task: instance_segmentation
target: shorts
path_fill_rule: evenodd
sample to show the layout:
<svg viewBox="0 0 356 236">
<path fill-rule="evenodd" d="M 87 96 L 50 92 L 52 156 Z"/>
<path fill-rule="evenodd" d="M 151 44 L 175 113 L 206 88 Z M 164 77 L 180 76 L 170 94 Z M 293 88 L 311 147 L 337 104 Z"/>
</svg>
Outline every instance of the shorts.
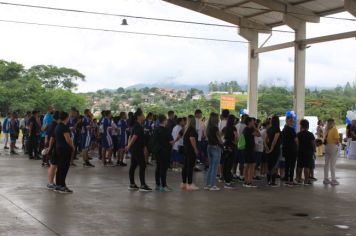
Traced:
<svg viewBox="0 0 356 236">
<path fill-rule="evenodd" d="M 58 158 L 56 154 L 55 148 L 55 146 L 49 155 L 49 161 L 51 165 L 57 165 L 58 163 Z"/>
<path fill-rule="evenodd" d="M 245 164 L 252 164 L 256 163 L 256 159 L 255 152 L 253 151 L 246 151 L 246 149 L 244 154 Z"/>
<path fill-rule="evenodd" d="M 259 167 L 261 165 L 262 161 L 263 152 L 254 152 L 256 164 L 256 167 Z"/>
<path fill-rule="evenodd" d="M 18 138 L 18 134 L 10 134 L 10 139 L 12 143 L 15 143 L 16 142 Z"/>
<path fill-rule="evenodd" d="M 236 153 L 238 163 L 241 165 L 244 165 L 245 164 L 244 151 L 242 150 L 238 150 Z"/>
<path fill-rule="evenodd" d="M 297 168 L 307 168 L 311 169 L 313 168 L 313 164 L 314 158 L 313 160 L 313 155 L 302 155 L 304 156 L 299 155 L 298 158 L 297 164 Z M 314 166 L 315 168 L 315 164 L 314 162 Z"/>
<path fill-rule="evenodd" d="M 85 135 L 81 135 L 80 138 L 80 146 L 82 150 L 89 149 L 90 147 L 91 142 L 91 138 L 90 135 L 83 134 Z"/>
<path fill-rule="evenodd" d="M 108 134 L 106 135 L 104 137 L 104 134 L 101 138 L 101 144 L 102 148 L 108 149 L 112 149 L 113 148 L 113 144 L 111 136 Z"/>
<path fill-rule="evenodd" d="M 114 150 L 118 150 L 119 148 L 119 139 L 117 135 L 113 135 L 112 138 L 113 146 Z"/>
<path fill-rule="evenodd" d="M 180 154 L 178 150 L 172 150 L 172 155 L 171 153 L 172 159 L 173 162 L 177 162 L 182 163 L 183 159 L 181 154 Z"/>
</svg>

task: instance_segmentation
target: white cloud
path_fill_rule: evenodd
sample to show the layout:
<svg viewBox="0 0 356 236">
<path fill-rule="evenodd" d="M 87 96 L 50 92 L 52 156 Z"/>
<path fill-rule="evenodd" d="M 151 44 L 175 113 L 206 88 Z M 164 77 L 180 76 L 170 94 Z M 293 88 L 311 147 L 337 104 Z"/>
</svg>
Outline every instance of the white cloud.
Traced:
<svg viewBox="0 0 356 236">
<path fill-rule="evenodd" d="M 6 60 L 13 60 L 29 66 L 37 64 L 50 64 L 75 68 L 87 75 L 87 81 L 80 84 L 79 91 L 91 91 L 103 88 L 116 88 L 121 86 L 125 87 L 137 83 L 152 83 L 170 80 L 178 83 L 197 84 L 204 84 L 214 80 L 221 81 L 235 79 L 242 83 L 246 83 L 247 71 L 247 44 L 222 43 L 155 37 L 137 36 L 124 34 L 52 28 L 47 27 L 18 25 L 0 22 L 2 30 L 1 57 Z M 7 6 L 0 6 L 0 19 L 20 20 L 89 27 L 107 28 L 121 30 L 220 38 L 239 40 L 244 40 L 237 35 L 237 30 L 214 27 L 195 26 L 128 19 L 129 26 L 120 26 L 122 18 L 58 12 Z M 356 73 L 355 57 L 356 51 L 355 39 L 351 39 L 314 45 L 307 52 L 307 85 L 313 86 L 322 84 L 332 86 L 354 80 Z M 96 1 L 92 0 L 54 0 L 50 1 L 42 0 L 29 0 L 25 1 L 11 1 L 21 3 L 43 5 L 65 8 L 77 9 L 154 17 L 221 23 L 221 21 L 156 0 L 140 1 L 127 0 L 123 1 L 111 0 Z M 292 83 L 293 79 L 293 49 L 288 49 L 261 55 L 259 75 L 261 83 L 266 83 L 280 77 L 284 83 Z M 312 37 L 327 34 L 355 30 L 355 22 L 346 22 L 326 19 L 321 24 L 308 24 L 308 37 Z M 293 34 L 275 33 L 268 44 L 278 43 L 293 40 Z M 341 16 L 352 17 L 344 12 Z M 266 38 L 265 34 L 261 39 Z"/>
</svg>

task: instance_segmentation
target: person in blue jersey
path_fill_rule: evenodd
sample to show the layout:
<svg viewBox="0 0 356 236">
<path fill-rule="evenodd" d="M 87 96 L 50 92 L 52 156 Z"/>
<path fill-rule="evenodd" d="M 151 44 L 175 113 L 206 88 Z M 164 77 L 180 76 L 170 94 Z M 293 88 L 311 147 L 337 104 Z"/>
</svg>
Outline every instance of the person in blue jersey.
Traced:
<svg viewBox="0 0 356 236">
<path fill-rule="evenodd" d="M 83 166 L 86 167 L 95 167 L 89 160 L 89 152 L 88 154 L 91 144 L 91 131 L 92 119 L 92 115 L 89 109 L 85 109 L 84 112 L 84 117 L 82 118 L 81 125 L 80 140 L 82 159 L 83 157 Z"/>
<path fill-rule="evenodd" d="M 101 139 L 102 151 L 102 157 L 103 165 L 106 166 L 112 166 L 112 162 L 111 158 L 112 154 L 113 144 L 111 136 L 112 129 L 111 122 L 112 115 L 110 110 L 106 111 L 105 110 L 104 117 L 101 122 L 100 127 L 101 135 L 102 135 Z"/>
<path fill-rule="evenodd" d="M 146 164 L 144 154 L 145 140 L 143 124 L 145 118 L 142 110 L 138 109 L 135 113 L 133 117 L 133 121 L 134 121 L 131 132 L 126 149 L 126 151 L 130 151 L 131 155 L 131 164 L 129 172 L 130 185 L 129 188 L 130 191 L 138 190 L 142 192 L 148 192 L 153 190 L 146 184 L 145 179 L 145 174 Z M 135 183 L 135 171 L 138 165 L 139 167 L 139 174 L 141 186 L 140 189 Z"/>
<path fill-rule="evenodd" d="M 111 135 L 113 143 L 113 155 L 112 155 L 114 159 L 117 159 L 119 147 L 119 128 L 118 123 L 120 119 L 120 117 L 118 116 L 116 116 L 112 118 L 112 124 L 111 122 L 112 130 Z"/>
<path fill-rule="evenodd" d="M 9 129 L 10 139 L 10 154 L 17 154 L 19 153 L 15 152 L 15 148 L 16 142 L 19 136 L 19 122 L 16 111 L 15 113 L 14 111 L 11 116 Z"/>
<path fill-rule="evenodd" d="M 3 125 L 4 141 L 4 149 L 9 149 L 8 145 L 9 137 L 9 128 L 11 117 L 11 113 L 7 113 L 7 115 L 5 119 L 4 120 Z"/>
<path fill-rule="evenodd" d="M 101 125 L 103 120 L 105 116 L 105 112 L 107 111 L 103 110 L 101 113 L 101 117 L 98 122 L 99 131 L 98 134 L 97 140 L 98 148 L 99 160 L 100 160 L 104 159 L 102 157 L 103 150 L 102 149 L 102 134 Z"/>
<path fill-rule="evenodd" d="M 144 126 L 145 142 L 145 160 L 148 165 L 152 165 L 150 160 L 151 158 L 150 154 L 152 153 L 152 148 L 150 144 L 153 133 L 154 122 L 153 121 L 153 113 L 149 112 L 151 113 L 148 113 L 144 122 Z"/>
<path fill-rule="evenodd" d="M 53 121 L 53 116 L 54 110 L 52 106 L 48 106 L 48 108 L 47 112 L 44 117 L 43 120 L 42 130 L 45 137 L 45 146 L 47 147 L 49 143 L 49 139 L 48 134 L 49 128 L 50 126 Z"/>
<path fill-rule="evenodd" d="M 127 116 L 125 112 L 121 112 L 119 116 L 120 118 L 118 122 L 119 133 L 119 137 L 118 153 L 117 165 L 120 166 L 127 166 L 126 162 L 125 164 L 124 162 L 124 158 L 125 148 L 127 145 L 127 131 L 128 127 L 127 120 Z"/>
</svg>

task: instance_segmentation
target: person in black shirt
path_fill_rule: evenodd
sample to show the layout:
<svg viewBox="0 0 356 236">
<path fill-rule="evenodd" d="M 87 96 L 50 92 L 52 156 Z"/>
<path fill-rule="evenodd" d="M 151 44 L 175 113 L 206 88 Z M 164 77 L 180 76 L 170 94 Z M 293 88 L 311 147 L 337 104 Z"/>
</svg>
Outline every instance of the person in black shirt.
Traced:
<svg viewBox="0 0 356 236">
<path fill-rule="evenodd" d="M 308 131 L 309 127 L 309 122 L 305 119 L 300 121 L 300 125 L 301 131 L 297 134 L 299 147 L 298 152 L 297 176 L 297 179 L 301 180 L 301 175 L 304 168 L 304 183 L 305 185 L 309 185 L 311 184 L 311 180 L 309 179 L 310 175 L 310 171 L 312 167 L 315 150 L 315 139 L 314 134 Z"/>
<path fill-rule="evenodd" d="M 52 190 L 54 190 L 56 186 L 55 187 L 54 179 L 57 168 L 57 164 L 58 160 L 56 153 L 55 136 L 55 131 L 59 117 L 59 111 L 55 111 L 53 117 L 53 122 L 50 124 L 48 132 L 49 142 L 48 152 L 50 165 L 48 169 L 48 180 L 47 189 Z"/>
<path fill-rule="evenodd" d="M 282 146 L 282 153 L 285 158 L 285 175 L 284 180 L 288 186 L 293 186 L 294 184 L 294 175 L 297 156 L 297 136 L 295 131 L 293 127 L 294 123 L 294 121 L 293 117 L 287 117 L 286 120 L 286 124 L 281 134 Z"/>
<path fill-rule="evenodd" d="M 29 126 L 29 146 L 28 151 L 29 159 L 40 159 L 39 156 L 38 149 L 39 137 L 41 128 L 40 121 L 38 116 L 39 112 L 38 111 L 34 111 L 33 110 L 32 115 L 28 122 Z"/>
<path fill-rule="evenodd" d="M 171 134 L 173 130 L 173 128 L 174 128 L 176 124 L 175 119 L 175 115 L 174 111 L 169 111 L 168 113 L 168 117 L 167 126 L 166 126 L 170 132 Z"/>
<path fill-rule="evenodd" d="M 172 190 L 167 186 L 167 180 L 166 182 L 167 175 L 167 171 L 170 164 L 170 159 L 172 147 L 174 143 L 172 135 L 166 127 L 167 119 L 165 115 L 159 115 L 158 118 L 159 122 L 159 126 L 154 132 L 153 137 L 153 145 L 152 150 L 155 155 L 157 164 L 155 172 L 156 187 L 156 191 L 164 192 L 168 192 Z"/>
<path fill-rule="evenodd" d="M 245 181 L 243 186 L 246 187 L 257 187 L 253 185 L 252 184 L 252 179 L 254 175 L 255 171 L 255 166 L 256 162 L 255 157 L 255 136 L 260 137 L 261 136 L 259 131 L 256 126 L 255 120 L 256 119 L 251 117 L 247 117 L 245 121 L 246 126 L 244 130 L 243 129 L 243 134 L 245 139 L 246 147 L 245 145 L 244 156 L 245 160 L 244 175 L 244 179 Z"/>
<path fill-rule="evenodd" d="M 144 154 L 145 142 L 145 138 L 143 124 L 145 118 L 143 113 L 141 109 L 138 109 L 135 113 L 133 118 L 135 121 L 133 125 L 126 150 L 131 152 L 131 165 L 129 170 L 129 174 L 130 182 L 129 190 L 138 190 L 144 192 L 152 191 L 152 189 L 148 187 L 145 181 L 145 173 L 146 163 Z M 141 167 L 140 168 L 139 173 L 141 185 L 140 189 L 135 183 L 135 179 L 134 176 L 137 166 Z"/>
<path fill-rule="evenodd" d="M 71 154 L 75 149 L 75 148 L 70 136 L 70 131 L 67 125 L 69 117 L 68 113 L 64 112 L 60 112 L 59 117 L 59 121 L 55 129 L 55 137 L 57 161 L 56 186 L 55 191 L 61 193 L 72 193 L 73 191 L 68 188 L 65 181 L 70 166 L 71 158 Z"/>
<path fill-rule="evenodd" d="M 223 174 L 223 178 L 225 182 L 224 188 L 229 189 L 233 188 L 232 184 L 233 176 L 232 172 L 234 160 L 236 156 L 237 147 L 236 149 L 237 135 L 238 137 L 237 130 L 235 124 L 236 117 L 233 115 L 229 115 L 227 121 L 226 127 L 223 128 L 222 131 L 224 138 L 224 142 L 223 147 L 224 145 L 223 156 L 223 165 L 222 170 Z"/>
<path fill-rule="evenodd" d="M 186 190 L 190 191 L 194 190 L 198 190 L 199 188 L 193 184 L 193 172 L 197 156 L 199 152 L 198 149 L 197 144 L 198 138 L 198 134 L 195 128 L 195 118 L 193 115 L 189 115 L 187 120 L 187 124 L 184 131 L 183 135 L 184 157 L 184 163 L 182 173 L 182 182 L 181 186 L 182 190 Z"/>
<path fill-rule="evenodd" d="M 356 141 L 356 120 L 354 120 L 356 119 L 352 120 L 352 124 L 350 128 L 350 138 L 353 140 L 351 141 Z"/>
<path fill-rule="evenodd" d="M 277 116 L 273 116 L 271 120 L 271 126 L 267 131 L 267 136 L 265 141 L 265 145 L 268 163 L 268 169 L 267 180 L 269 185 L 273 187 L 277 187 L 278 186 L 275 182 L 277 174 L 277 166 L 280 153 L 280 133 L 281 135 L 279 117 Z"/>
</svg>

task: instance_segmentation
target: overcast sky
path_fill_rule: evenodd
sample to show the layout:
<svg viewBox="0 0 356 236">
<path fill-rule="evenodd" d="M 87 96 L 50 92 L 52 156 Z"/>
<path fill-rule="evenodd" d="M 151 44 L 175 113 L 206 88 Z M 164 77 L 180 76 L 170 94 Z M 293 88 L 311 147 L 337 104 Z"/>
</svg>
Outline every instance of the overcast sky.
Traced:
<svg viewBox="0 0 356 236">
<path fill-rule="evenodd" d="M 80 84 L 78 92 L 95 91 L 99 89 L 125 87 L 139 83 L 158 83 L 171 82 L 185 84 L 206 84 L 211 81 L 225 81 L 236 80 L 242 84 L 246 84 L 247 76 L 247 43 L 228 43 L 129 35 L 125 34 L 32 26 L 0 22 L 1 31 L 0 58 L 21 63 L 28 67 L 38 64 L 52 64 L 57 66 L 74 68 L 86 75 L 86 82 Z M 121 26 L 122 17 L 115 17 L 61 12 L 19 7 L 0 5 L 0 19 L 28 21 L 36 22 L 143 32 L 217 38 L 245 41 L 234 28 L 211 27 L 128 19 L 129 26 Z M 313 45 L 307 51 L 307 65 L 306 74 L 307 86 L 329 87 L 355 81 L 356 77 L 356 39 L 348 39 Z M 21 3 L 122 14 L 215 23 L 225 23 L 209 17 L 157 0 L 33 0 L 11 1 L 7 2 Z M 259 74 L 260 83 L 291 86 L 293 79 L 293 48 L 261 54 Z M 342 21 L 322 18 L 321 24 L 307 24 L 307 37 L 312 37 L 355 30 L 356 22 Z M 293 34 L 273 32 L 272 38 L 268 41 L 267 45 L 293 40 Z M 341 17 L 353 18 L 349 13 L 336 14 Z M 290 30 L 287 26 L 277 28 Z M 261 41 L 268 37 L 262 34 Z"/>
</svg>

